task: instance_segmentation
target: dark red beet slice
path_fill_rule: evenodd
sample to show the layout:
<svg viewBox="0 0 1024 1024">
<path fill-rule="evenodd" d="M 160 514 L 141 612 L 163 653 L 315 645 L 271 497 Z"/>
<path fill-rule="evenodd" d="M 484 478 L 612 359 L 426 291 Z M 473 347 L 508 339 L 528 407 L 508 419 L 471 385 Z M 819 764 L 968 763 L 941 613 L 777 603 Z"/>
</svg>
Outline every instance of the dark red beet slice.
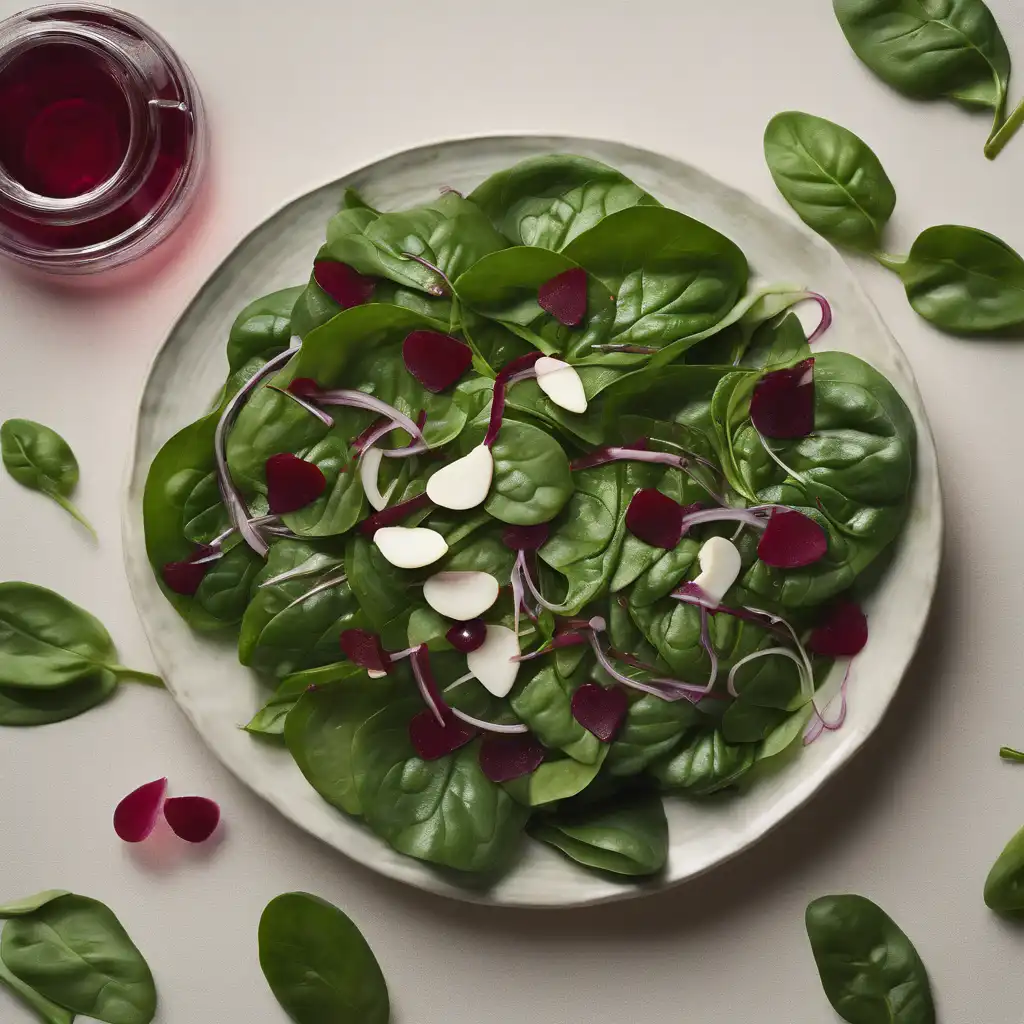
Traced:
<svg viewBox="0 0 1024 1024">
<path fill-rule="evenodd" d="M 759 543 L 758 556 L 765 563 L 776 568 L 793 569 L 808 566 L 820 560 L 827 553 L 828 539 L 825 530 L 815 521 L 795 510 L 773 512 Z"/>
<path fill-rule="evenodd" d="M 510 734 L 486 733 L 483 738 L 479 754 L 479 763 L 483 772 L 490 781 L 497 783 L 507 782 L 531 773 L 545 760 L 546 748 L 530 733 Z"/>
<path fill-rule="evenodd" d="M 505 546 L 514 551 L 533 551 L 538 549 L 547 541 L 550 531 L 550 523 L 542 523 L 530 526 L 507 526 L 502 533 L 502 539 Z"/>
<path fill-rule="evenodd" d="M 588 682 L 579 688 L 572 697 L 571 708 L 574 719 L 581 725 L 603 742 L 610 743 L 621 726 L 630 706 L 626 690 L 618 686 L 607 688 L 593 682 Z"/>
<path fill-rule="evenodd" d="M 805 437 L 813 431 L 815 413 L 814 358 L 803 361 L 791 368 L 770 372 L 761 377 L 755 386 L 750 405 L 750 417 L 755 428 L 766 437 L 788 439 Z"/>
<path fill-rule="evenodd" d="M 418 756 L 425 761 L 436 760 L 449 754 L 470 742 L 477 735 L 478 730 L 456 718 L 446 707 L 442 712 L 446 725 L 441 726 L 429 708 L 414 716 L 409 724 L 409 734 L 410 740 Z"/>
<path fill-rule="evenodd" d="M 538 294 L 538 304 L 565 326 L 576 326 L 581 323 L 586 313 L 587 303 L 587 275 L 584 269 L 574 268 L 560 274 L 541 285 Z"/>
<path fill-rule="evenodd" d="M 480 617 L 467 621 L 457 622 L 450 627 L 446 634 L 446 639 L 456 650 L 462 653 L 469 653 L 478 649 L 484 642 L 486 638 L 486 624 Z"/>
<path fill-rule="evenodd" d="M 215 562 L 211 561 L 199 563 L 199 559 L 207 558 L 214 553 L 212 548 L 202 546 L 187 560 L 168 563 L 162 567 L 162 576 L 169 589 L 178 594 L 191 597 L 195 595 L 207 572 Z"/>
<path fill-rule="evenodd" d="M 289 384 L 287 390 L 292 394 L 298 397 L 309 399 L 314 399 L 320 394 L 322 390 L 314 379 L 310 378 L 297 378 Z"/>
<path fill-rule="evenodd" d="M 164 805 L 164 815 L 172 830 L 182 839 L 191 843 L 201 843 L 209 839 L 219 824 L 221 815 L 219 805 L 211 799 L 198 796 L 185 796 L 168 799 Z"/>
<path fill-rule="evenodd" d="M 397 504 L 389 507 L 368 517 L 360 523 L 359 528 L 362 533 L 372 536 L 378 529 L 400 523 L 409 516 L 431 505 L 430 499 L 424 493 Z"/>
<path fill-rule="evenodd" d="M 340 636 L 340 646 L 345 655 L 356 664 L 366 669 L 384 672 L 389 671 L 391 660 L 389 655 L 382 646 L 379 636 L 361 629 L 350 629 L 342 632 Z"/>
<path fill-rule="evenodd" d="M 376 283 L 373 278 L 362 275 L 347 264 L 331 260 L 319 260 L 314 263 L 314 280 L 333 300 L 346 309 L 366 303 L 372 298 Z"/>
<path fill-rule="evenodd" d="M 468 346 L 457 339 L 442 333 L 426 330 L 417 330 L 408 334 L 403 343 L 403 357 L 407 370 L 430 392 L 439 393 L 454 385 L 464 374 L 472 362 L 472 353 Z"/>
<path fill-rule="evenodd" d="M 152 833 L 158 819 L 167 788 L 167 778 L 161 778 L 140 787 L 121 800 L 114 812 L 113 823 L 116 834 L 124 841 L 130 843 L 140 843 Z"/>
<path fill-rule="evenodd" d="M 807 646 L 814 653 L 829 657 L 853 657 L 863 649 L 868 639 L 868 625 L 866 615 L 857 603 L 847 600 L 840 600 L 831 606 L 822 622 L 813 630 Z"/>
<path fill-rule="evenodd" d="M 327 481 L 319 467 L 290 453 L 282 453 L 270 457 L 265 464 L 268 502 L 271 514 L 283 515 L 304 507 L 319 497 L 326 490 Z"/>
<path fill-rule="evenodd" d="M 682 534 L 682 522 L 687 510 L 672 498 L 655 489 L 645 488 L 637 491 L 631 500 L 626 513 L 626 526 L 629 531 L 643 541 L 651 545 L 669 550 L 674 549 L 678 543 Z"/>
</svg>

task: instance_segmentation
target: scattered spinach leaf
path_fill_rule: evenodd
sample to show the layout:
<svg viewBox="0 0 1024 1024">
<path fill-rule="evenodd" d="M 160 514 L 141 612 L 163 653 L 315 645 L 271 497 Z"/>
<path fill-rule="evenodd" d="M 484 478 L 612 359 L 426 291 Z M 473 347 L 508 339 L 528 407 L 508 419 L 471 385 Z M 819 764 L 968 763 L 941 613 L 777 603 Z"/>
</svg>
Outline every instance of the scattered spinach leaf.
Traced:
<svg viewBox="0 0 1024 1024">
<path fill-rule="evenodd" d="M 1024 829 L 1020 829 L 1011 839 L 997 859 L 987 876 L 984 888 L 984 901 L 988 907 L 1002 914 L 1016 915 L 1024 911 Z"/>
</svg>

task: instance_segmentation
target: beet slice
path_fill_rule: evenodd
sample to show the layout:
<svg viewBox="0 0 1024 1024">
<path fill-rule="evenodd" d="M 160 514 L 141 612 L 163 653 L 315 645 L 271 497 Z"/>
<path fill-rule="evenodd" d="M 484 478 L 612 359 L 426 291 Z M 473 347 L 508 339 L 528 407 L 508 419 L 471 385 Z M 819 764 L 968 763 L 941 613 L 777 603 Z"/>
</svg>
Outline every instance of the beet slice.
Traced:
<svg viewBox="0 0 1024 1024">
<path fill-rule="evenodd" d="M 215 553 L 213 548 L 202 546 L 189 559 L 165 564 L 161 571 L 163 579 L 168 588 L 179 595 L 191 597 L 195 595 L 213 561 L 199 561 L 208 558 Z"/>
<path fill-rule="evenodd" d="M 182 796 L 168 799 L 164 805 L 164 816 L 174 833 L 187 842 L 196 844 L 204 842 L 212 836 L 220 821 L 221 813 L 219 805 L 209 798 L 198 796 Z"/>
<path fill-rule="evenodd" d="M 445 722 L 443 727 L 428 708 L 414 716 L 409 723 L 409 738 L 417 755 L 423 760 L 430 761 L 439 759 L 464 746 L 476 737 L 478 730 L 456 718 L 446 706 L 441 712 Z"/>
<path fill-rule="evenodd" d="M 546 749 L 531 733 L 507 734 L 488 733 L 483 737 L 479 754 L 479 764 L 486 777 L 494 783 L 508 782 L 531 773 L 545 760 Z"/>
<path fill-rule="evenodd" d="M 631 533 L 650 545 L 669 550 L 675 549 L 682 535 L 683 520 L 687 511 L 672 498 L 655 489 L 645 488 L 637 491 L 631 500 L 626 513 L 626 526 Z"/>
<path fill-rule="evenodd" d="M 777 568 L 792 569 L 804 567 L 815 563 L 826 554 L 828 547 L 828 538 L 824 529 L 815 521 L 795 510 L 784 510 L 773 513 L 758 545 L 758 557 L 766 564 Z"/>
<path fill-rule="evenodd" d="M 288 392 L 295 396 L 307 399 L 314 399 L 323 392 L 317 382 L 311 378 L 297 378 L 290 383 L 287 388 Z"/>
<path fill-rule="evenodd" d="M 319 467 L 290 453 L 280 453 L 267 459 L 265 467 L 269 507 L 272 514 L 281 515 L 296 511 L 317 499 L 326 489 L 327 481 Z"/>
<path fill-rule="evenodd" d="M 407 335 L 403 343 L 403 359 L 410 374 L 420 382 L 425 389 L 433 393 L 440 393 L 454 385 L 464 374 L 472 363 L 472 353 L 469 347 L 454 337 L 430 330 L 416 330 Z"/>
<path fill-rule="evenodd" d="M 791 439 L 805 437 L 813 431 L 815 414 L 814 359 L 810 358 L 790 368 L 770 372 L 761 377 L 755 386 L 750 403 L 750 416 L 753 424 L 760 434 L 770 438 Z"/>
<path fill-rule="evenodd" d="M 423 493 L 400 503 L 388 507 L 368 517 L 359 524 L 359 531 L 371 537 L 378 529 L 399 524 L 405 519 L 417 512 L 432 505 L 430 499 Z"/>
<path fill-rule="evenodd" d="M 351 661 L 363 668 L 379 672 L 388 672 L 391 664 L 391 657 L 381 644 L 380 636 L 361 629 L 350 629 L 342 632 L 340 636 L 340 645 L 343 652 Z"/>
<path fill-rule="evenodd" d="M 594 682 L 588 682 L 581 686 L 573 695 L 571 702 L 571 709 L 573 717 L 577 722 L 603 742 L 610 743 L 622 725 L 629 708 L 629 700 L 625 689 L 620 686 L 606 688 Z"/>
<path fill-rule="evenodd" d="M 830 607 L 824 619 L 812 631 L 807 647 L 814 653 L 829 657 L 852 657 L 860 653 L 868 641 L 868 624 L 866 615 L 857 603 L 849 600 L 839 600 Z"/>
<path fill-rule="evenodd" d="M 148 783 L 138 788 L 122 799 L 115 809 L 113 820 L 114 829 L 119 838 L 128 843 L 139 843 L 146 839 L 152 832 L 158 820 L 160 811 L 163 806 L 168 783 L 167 778 L 162 778 Z"/>
<path fill-rule="evenodd" d="M 486 641 L 487 630 L 486 623 L 479 617 L 471 620 L 457 622 L 450 627 L 446 634 L 446 638 L 453 648 L 462 653 L 470 653 L 478 649 Z"/>
<path fill-rule="evenodd" d="M 317 260 L 314 264 L 313 276 L 318 286 L 345 310 L 369 302 L 373 295 L 376 283 L 374 279 L 361 274 L 345 263 L 331 260 Z"/>
<path fill-rule="evenodd" d="M 560 274 L 541 285 L 538 294 L 538 304 L 561 323 L 567 326 L 578 326 L 582 321 L 586 313 L 587 303 L 587 273 L 581 268 L 573 268 Z"/>
<path fill-rule="evenodd" d="M 539 549 L 547 540 L 550 533 L 550 523 L 542 523 L 530 526 L 507 526 L 502 533 L 502 540 L 506 547 L 514 551 L 533 551 Z"/>
</svg>

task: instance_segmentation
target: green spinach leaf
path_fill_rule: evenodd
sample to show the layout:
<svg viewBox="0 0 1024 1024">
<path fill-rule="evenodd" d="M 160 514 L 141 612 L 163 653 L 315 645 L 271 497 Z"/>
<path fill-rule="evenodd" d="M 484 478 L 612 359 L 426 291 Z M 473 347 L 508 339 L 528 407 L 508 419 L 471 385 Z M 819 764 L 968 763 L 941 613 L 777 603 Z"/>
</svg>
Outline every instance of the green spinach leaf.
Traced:
<svg viewBox="0 0 1024 1024">
<path fill-rule="evenodd" d="M 685 741 L 682 747 L 668 757 L 652 764 L 650 771 L 665 790 L 682 792 L 695 797 L 704 797 L 729 787 L 750 770 L 754 762 L 757 747 L 751 743 L 733 744 L 726 741 L 720 729 L 705 729 Z"/>
<path fill-rule="evenodd" d="M 292 336 L 291 323 L 292 310 L 303 288 L 299 286 L 281 290 L 262 297 L 247 305 L 236 318 L 230 330 L 227 348 L 229 372 L 233 374 L 255 359 L 263 363 L 288 347 Z"/>
<path fill-rule="evenodd" d="M 984 901 L 988 907 L 998 912 L 1009 915 L 1016 915 L 1024 911 L 1024 828 L 1013 836 L 992 867 L 986 879 L 984 889 Z"/>
<path fill-rule="evenodd" d="M 264 909 L 259 926 L 259 953 L 261 968 L 277 1000 L 296 1024 L 389 1024 L 390 1004 L 386 982 L 374 954 L 357 927 L 342 911 L 316 896 L 295 891 L 277 897 Z"/>
<path fill-rule="evenodd" d="M 923 963 L 910 939 L 882 909 L 866 898 L 856 895 L 836 895 L 818 898 L 810 903 L 806 912 L 806 928 L 825 993 L 836 1012 L 851 1024 L 934 1024 L 936 1018 L 929 982 Z"/>
<path fill-rule="evenodd" d="M 560 675 L 554 663 L 547 661 L 531 674 L 521 671 L 510 695 L 511 707 L 519 719 L 529 726 L 534 735 L 547 747 L 562 750 L 576 760 L 589 765 L 597 764 L 602 756 L 602 743 L 574 719 L 571 707 L 572 694 L 589 678 L 585 667 L 567 676 Z"/>
<path fill-rule="evenodd" d="M 95 530 L 69 499 L 79 481 L 79 466 L 73 451 L 61 436 L 45 425 L 27 419 L 9 419 L 0 426 L 0 455 L 7 471 L 18 483 L 30 489 L 39 491 L 52 499 L 84 526 L 95 536 Z"/>
<path fill-rule="evenodd" d="M 117 689 L 117 677 L 109 670 L 101 670 L 94 675 L 59 686 L 42 689 L 0 685 L 0 726 L 12 726 L 27 727 L 54 723 L 75 717 L 106 701 Z"/>
</svg>

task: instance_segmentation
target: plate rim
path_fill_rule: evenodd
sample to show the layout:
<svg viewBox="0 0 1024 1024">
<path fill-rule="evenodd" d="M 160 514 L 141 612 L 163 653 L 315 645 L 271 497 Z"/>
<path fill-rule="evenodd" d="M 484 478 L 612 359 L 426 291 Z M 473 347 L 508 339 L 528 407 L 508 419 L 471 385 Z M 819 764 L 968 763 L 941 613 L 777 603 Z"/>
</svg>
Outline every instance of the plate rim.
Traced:
<svg viewBox="0 0 1024 1024">
<path fill-rule="evenodd" d="M 715 181 L 743 199 L 788 223 L 822 252 L 839 254 L 848 282 L 899 359 L 921 416 L 913 415 L 917 429 L 917 467 L 926 452 L 934 466 L 928 500 L 935 553 L 923 582 L 925 592 L 906 633 L 914 635 L 898 678 L 865 731 L 842 757 L 824 766 L 814 775 L 798 782 L 780 796 L 766 825 L 703 865 L 672 878 L 660 876 L 589 897 L 548 902 L 510 897 L 494 898 L 489 890 L 448 884 L 432 865 L 414 862 L 429 873 L 411 879 L 386 861 L 367 861 L 342 848 L 321 831 L 292 813 L 286 802 L 244 772 L 218 746 L 208 741 L 191 707 L 181 701 L 170 683 L 167 689 L 210 753 L 237 779 L 289 821 L 355 863 L 382 876 L 442 897 L 486 906 L 533 910 L 565 910 L 640 898 L 688 883 L 750 850 L 820 791 L 853 761 L 885 719 L 919 649 L 935 597 L 942 562 L 945 521 L 941 482 L 934 436 L 913 367 L 867 290 L 840 252 L 788 211 L 771 208 L 763 199 L 683 158 L 639 144 L 595 136 L 577 136 L 538 130 L 481 132 L 447 137 L 390 150 L 337 176 L 294 195 L 244 233 L 210 272 L 171 325 L 147 366 L 133 424 L 125 473 L 121 523 L 123 564 L 137 611 L 142 604 L 132 562 L 138 533 L 144 553 L 144 531 L 134 529 L 136 516 L 141 524 L 141 501 L 135 509 L 132 495 L 140 469 L 137 460 L 145 401 L 154 373 L 179 329 L 201 305 L 217 279 L 238 253 L 268 224 L 314 193 L 327 189 L 343 190 L 353 179 L 391 161 L 425 154 L 440 147 L 484 142 L 514 145 L 529 142 L 575 145 L 585 149 L 617 147 L 672 163 L 684 170 Z M 139 610 L 139 618 L 156 664 L 162 669 L 146 617 Z M 354 819 L 347 824 L 356 829 L 366 828 Z M 573 150 L 538 150 L 537 154 Z M 146 571 L 150 571 L 148 558 L 143 559 Z M 916 477 L 914 487 L 923 485 Z"/>
</svg>

